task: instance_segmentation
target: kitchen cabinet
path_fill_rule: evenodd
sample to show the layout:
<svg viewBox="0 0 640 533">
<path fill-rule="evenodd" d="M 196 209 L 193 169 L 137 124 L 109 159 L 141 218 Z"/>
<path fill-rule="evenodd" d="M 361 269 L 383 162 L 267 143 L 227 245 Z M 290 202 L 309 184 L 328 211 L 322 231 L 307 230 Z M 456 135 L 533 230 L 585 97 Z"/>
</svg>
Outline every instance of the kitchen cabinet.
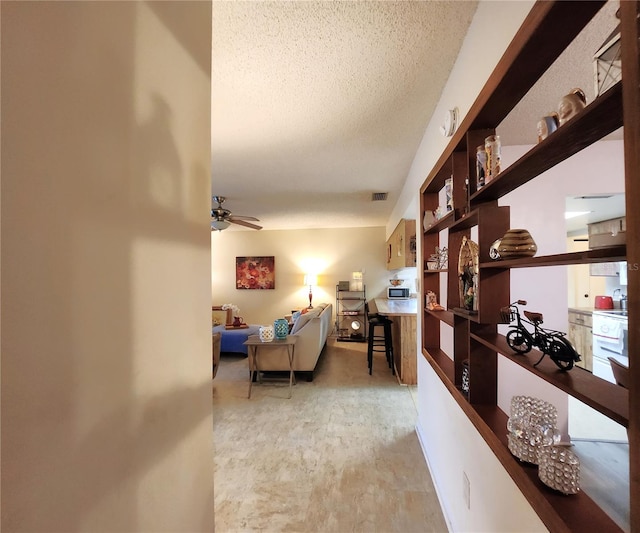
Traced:
<svg viewBox="0 0 640 533">
<path fill-rule="evenodd" d="M 516 356 L 497 327 L 502 321 L 498 310 L 518 297 L 510 294 L 510 271 L 514 268 L 540 268 L 625 261 L 632 265 L 640 264 L 640 216 L 629 205 L 630 199 L 640 197 L 640 77 L 638 55 L 640 2 L 620 2 L 623 79 L 592 102 L 580 113 L 535 146 L 477 191 L 473 178 L 477 148 L 487 136 L 496 135 L 496 128 L 603 6 L 603 1 L 585 2 L 537 1 L 531 11 L 419 190 L 421 215 L 439 207 L 439 192 L 452 177 L 454 210 L 424 229 L 421 236 L 422 265 L 444 236 L 448 242 L 449 264 L 446 272 L 421 268 L 421 354 L 523 494 L 549 531 L 621 530 L 586 492 L 559 499 L 510 453 L 506 437 L 508 415 L 498 407 L 498 359 L 505 358 L 542 381 L 576 398 L 629 430 L 630 530 L 640 532 L 640 417 L 640 395 L 596 377 L 580 367 L 562 373 L 548 357 L 538 363 L 541 353 L 537 350 Z M 511 217 L 508 205 L 498 205 L 499 200 L 537 177 L 625 124 L 624 140 L 627 243 L 616 242 L 585 251 L 494 261 L 489 260 L 490 245 L 510 228 Z M 458 287 L 458 253 L 464 238 L 470 239 L 472 229 L 476 232 L 479 256 L 475 279 L 477 311 L 462 311 Z M 639 321 L 632 318 L 637 312 L 640 276 L 629 276 L 629 345 L 637 346 L 640 339 Z M 429 310 L 425 305 L 427 292 L 434 291 L 439 297 L 442 284 L 448 288 L 444 311 Z M 469 376 L 468 395 L 462 392 L 463 367 L 468 360 Z M 631 366 L 632 383 L 640 383 L 640 367 Z M 441 335 L 450 329 L 453 343 L 441 342 Z M 581 330 L 582 340 L 586 342 L 586 331 Z"/>
<path fill-rule="evenodd" d="M 416 266 L 416 224 L 415 220 L 410 220 L 402 219 L 386 243 L 386 266 L 387 270 L 395 270 L 407 267 L 412 267 Z"/>
<path fill-rule="evenodd" d="M 620 217 L 612 219 L 588 224 L 589 248 L 591 249 L 607 247 L 618 245 L 626 243 L 626 217 Z"/>
<path fill-rule="evenodd" d="M 586 311 L 573 309 L 569 309 L 568 315 L 569 327 L 567 335 L 576 350 L 581 356 L 581 360 L 575 364 L 591 372 L 593 371 L 593 353 L 592 340 L 593 336 L 592 325 L 592 315 L 591 311 Z"/>
<path fill-rule="evenodd" d="M 388 317 L 392 320 L 392 336 L 394 363 L 399 382 L 405 385 L 415 385 L 417 381 L 416 341 L 417 337 L 417 304 L 416 299 L 400 300 L 375 299 L 375 303 L 378 313 Z"/>
</svg>

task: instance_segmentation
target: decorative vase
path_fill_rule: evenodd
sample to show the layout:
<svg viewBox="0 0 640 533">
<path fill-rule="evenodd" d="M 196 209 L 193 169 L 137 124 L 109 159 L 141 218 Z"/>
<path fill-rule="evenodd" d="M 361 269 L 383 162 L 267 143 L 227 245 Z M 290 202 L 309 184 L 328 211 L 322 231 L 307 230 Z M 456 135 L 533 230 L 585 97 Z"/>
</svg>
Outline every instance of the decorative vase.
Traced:
<svg viewBox="0 0 640 533">
<path fill-rule="evenodd" d="M 527 257 L 533 257 L 537 251 L 537 246 L 530 234 L 526 229 L 510 229 L 505 234 L 500 241 L 497 251 L 501 259 L 509 259 Z"/>
<path fill-rule="evenodd" d="M 485 185 L 498 176 L 501 169 L 501 141 L 499 135 L 491 135 L 485 139 L 486 164 Z"/>
<path fill-rule="evenodd" d="M 274 340 L 275 334 L 273 325 L 267 325 L 265 326 L 260 326 L 259 331 L 259 337 L 262 342 L 271 342 Z"/>
<path fill-rule="evenodd" d="M 279 318 L 274 321 L 274 330 L 275 338 L 281 340 L 286 338 L 288 334 L 289 328 L 289 323 L 283 318 Z"/>
<path fill-rule="evenodd" d="M 423 228 L 425 231 L 430 228 L 430 227 L 436 220 L 436 218 L 433 211 L 427 210 L 426 209 L 423 219 Z"/>
<path fill-rule="evenodd" d="M 537 125 L 537 129 L 538 143 L 547 138 L 549 135 L 557 130 L 559 123 L 559 119 L 557 113 L 552 113 L 548 115 L 541 118 Z"/>
<path fill-rule="evenodd" d="M 232 325 L 235 327 L 239 327 L 242 326 L 243 322 L 243 321 L 242 317 L 237 316 L 235 317 Z"/>
<path fill-rule="evenodd" d="M 575 116 L 586 107 L 586 97 L 584 91 L 578 88 L 575 88 L 561 99 L 558 106 L 558 113 L 559 124 L 562 125 Z"/>
</svg>

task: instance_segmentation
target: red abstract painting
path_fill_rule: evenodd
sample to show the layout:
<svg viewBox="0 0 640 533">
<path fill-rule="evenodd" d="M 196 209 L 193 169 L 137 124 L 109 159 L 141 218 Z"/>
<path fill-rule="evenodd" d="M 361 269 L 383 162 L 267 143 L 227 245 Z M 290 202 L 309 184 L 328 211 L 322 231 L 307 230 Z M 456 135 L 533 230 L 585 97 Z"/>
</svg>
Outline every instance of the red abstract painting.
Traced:
<svg viewBox="0 0 640 533">
<path fill-rule="evenodd" d="M 275 258 L 272 256 L 264 257 L 236 257 L 236 289 L 275 289 Z"/>
</svg>

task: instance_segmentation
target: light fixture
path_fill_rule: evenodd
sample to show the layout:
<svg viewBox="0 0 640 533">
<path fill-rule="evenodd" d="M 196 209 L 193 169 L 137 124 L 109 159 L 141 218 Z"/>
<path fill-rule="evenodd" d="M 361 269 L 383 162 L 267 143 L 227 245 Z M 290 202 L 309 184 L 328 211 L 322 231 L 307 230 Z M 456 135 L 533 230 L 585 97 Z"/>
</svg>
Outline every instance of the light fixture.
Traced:
<svg viewBox="0 0 640 533">
<path fill-rule="evenodd" d="M 309 289 L 309 304 L 308 309 L 312 309 L 313 308 L 312 303 L 312 287 L 313 285 L 317 285 L 317 275 L 313 274 L 306 274 L 304 277 L 304 285 L 308 285 Z"/>
<path fill-rule="evenodd" d="M 568 211 L 564 213 L 565 220 L 568 220 L 574 218 L 591 213 L 593 211 Z"/>
<path fill-rule="evenodd" d="M 212 220 L 211 223 L 211 228 L 217 230 L 217 231 L 221 231 L 229 227 L 230 225 L 231 224 L 227 221 L 223 220 Z"/>
</svg>

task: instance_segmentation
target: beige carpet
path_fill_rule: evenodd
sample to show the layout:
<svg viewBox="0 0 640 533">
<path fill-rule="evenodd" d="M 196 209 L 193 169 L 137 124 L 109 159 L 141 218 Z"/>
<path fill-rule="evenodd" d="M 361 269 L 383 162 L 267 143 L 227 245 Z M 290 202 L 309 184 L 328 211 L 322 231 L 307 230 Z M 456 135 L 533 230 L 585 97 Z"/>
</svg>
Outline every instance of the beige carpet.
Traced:
<svg viewBox="0 0 640 533">
<path fill-rule="evenodd" d="M 215 513 L 217 533 L 253 531 L 268 532 L 446 532 L 447 528 L 415 432 L 416 411 L 410 388 L 400 385 L 386 365 L 383 354 L 375 354 L 373 377 L 367 374 L 366 345 L 358 343 L 343 343 L 330 338 L 317 368 L 314 382 L 300 381 L 294 386 L 292 398 L 288 400 L 288 382 L 278 380 L 254 386 L 251 399 L 247 399 L 248 375 L 247 357 L 222 356 L 220 368 L 213 384 L 215 467 Z"/>
</svg>

